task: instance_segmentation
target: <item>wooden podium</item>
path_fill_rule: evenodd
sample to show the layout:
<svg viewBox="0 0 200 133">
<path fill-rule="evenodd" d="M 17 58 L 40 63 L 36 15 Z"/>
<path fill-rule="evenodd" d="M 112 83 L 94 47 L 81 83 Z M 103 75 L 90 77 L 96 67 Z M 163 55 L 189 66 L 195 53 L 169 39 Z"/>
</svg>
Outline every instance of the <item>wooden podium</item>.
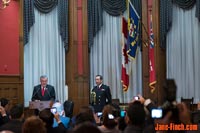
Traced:
<svg viewBox="0 0 200 133">
<path fill-rule="evenodd" d="M 50 108 L 51 102 L 52 101 L 30 101 L 29 104 L 29 109 L 38 109 L 40 111 L 47 108 Z"/>
</svg>

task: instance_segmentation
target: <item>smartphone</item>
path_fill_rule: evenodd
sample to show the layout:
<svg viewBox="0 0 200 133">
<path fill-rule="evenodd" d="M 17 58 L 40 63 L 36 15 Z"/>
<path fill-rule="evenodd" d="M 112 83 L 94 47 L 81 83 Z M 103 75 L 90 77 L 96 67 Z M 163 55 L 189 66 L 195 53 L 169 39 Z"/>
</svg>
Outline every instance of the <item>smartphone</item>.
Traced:
<svg viewBox="0 0 200 133">
<path fill-rule="evenodd" d="M 158 119 L 163 117 L 163 110 L 158 108 L 159 109 L 152 109 L 151 112 L 151 117 L 155 119 Z"/>
<path fill-rule="evenodd" d="M 139 96 L 135 96 L 134 98 L 135 100 L 139 100 Z"/>
<path fill-rule="evenodd" d="M 126 111 L 125 110 L 121 110 L 120 113 L 120 117 L 125 117 L 126 113 Z"/>
<path fill-rule="evenodd" d="M 108 114 L 108 118 L 112 120 L 113 118 L 114 120 L 114 116 L 112 114 Z"/>
<path fill-rule="evenodd" d="M 51 112 L 54 114 L 56 114 L 57 110 L 57 108 L 53 107 L 52 109 L 51 107 Z"/>
<path fill-rule="evenodd" d="M 97 116 L 99 117 L 102 116 L 102 112 L 97 112 Z"/>
</svg>

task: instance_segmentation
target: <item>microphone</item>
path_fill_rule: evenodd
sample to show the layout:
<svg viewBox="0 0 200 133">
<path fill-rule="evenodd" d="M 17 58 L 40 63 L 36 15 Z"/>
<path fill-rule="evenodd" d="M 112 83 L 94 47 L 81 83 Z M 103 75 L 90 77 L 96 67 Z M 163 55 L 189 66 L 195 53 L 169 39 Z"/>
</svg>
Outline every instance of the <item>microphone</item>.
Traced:
<svg viewBox="0 0 200 133">
<path fill-rule="evenodd" d="M 40 89 L 39 89 L 33 94 L 32 99 L 33 102 L 33 99 Z M 37 100 L 36 98 L 35 100 Z"/>
</svg>

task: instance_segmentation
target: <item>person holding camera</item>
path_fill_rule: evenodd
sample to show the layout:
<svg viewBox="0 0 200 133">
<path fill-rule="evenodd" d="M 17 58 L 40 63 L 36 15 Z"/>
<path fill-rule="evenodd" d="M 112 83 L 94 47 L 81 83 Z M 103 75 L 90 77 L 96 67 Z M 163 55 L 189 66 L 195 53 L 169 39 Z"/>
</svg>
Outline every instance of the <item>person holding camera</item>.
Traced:
<svg viewBox="0 0 200 133">
<path fill-rule="evenodd" d="M 118 119 L 117 121 L 117 116 L 115 116 L 114 110 L 115 110 L 113 106 L 109 105 L 105 105 L 107 106 L 104 106 L 102 114 L 102 124 L 103 125 L 99 126 L 99 130 L 100 129 L 102 133 L 117 133 L 120 131 L 117 129 Z"/>
<path fill-rule="evenodd" d="M 45 124 L 45 128 L 46 126 L 47 133 L 59 133 L 57 132 L 61 133 L 65 133 L 66 132 L 66 128 L 65 127 L 60 119 L 60 117 L 57 111 L 55 114 L 52 113 L 50 109 L 45 109 L 43 110 L 39 113 L 39 117 Z M 54 119 L 55 117 L 55 119 L 58 124 L 58 125 L 57 127 L 53 127 Z"/>
<path fill-rule="evenodd" d="M 1 98 L 0 101 L 0 126 L 6 123 L 10 120 L 9 116 L 10 108 L 10 101 L 9 100 L 5 98 Z"/>
<path fill-rule="evenodd" d="M 138 100 L 133 101 L 135 102 L 130 103 L 127 111 L 127 115 L 125 117 L 125 121 L 126 119 L 127 126 L 124 131 L 124 133 L 142 133 L 144 128 L 145 122 L 146 113 L 145 115 L 144 105 Z"/>
</svg>

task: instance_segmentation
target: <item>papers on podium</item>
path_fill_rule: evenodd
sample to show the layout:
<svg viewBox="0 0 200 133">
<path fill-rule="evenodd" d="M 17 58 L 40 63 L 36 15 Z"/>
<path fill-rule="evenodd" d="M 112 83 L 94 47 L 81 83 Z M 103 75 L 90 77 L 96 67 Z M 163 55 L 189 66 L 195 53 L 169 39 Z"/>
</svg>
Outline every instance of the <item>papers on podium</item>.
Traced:
<svg viewBox="0 0 200 133">
<path fill-rule="evenodd" d="M 50 105 L 51 101 L 30 101 L 29 104 L 29 109 L 39 109 L 37 110 L 41 111 L 47 108 L 50 108 Z"/>
</svg>

